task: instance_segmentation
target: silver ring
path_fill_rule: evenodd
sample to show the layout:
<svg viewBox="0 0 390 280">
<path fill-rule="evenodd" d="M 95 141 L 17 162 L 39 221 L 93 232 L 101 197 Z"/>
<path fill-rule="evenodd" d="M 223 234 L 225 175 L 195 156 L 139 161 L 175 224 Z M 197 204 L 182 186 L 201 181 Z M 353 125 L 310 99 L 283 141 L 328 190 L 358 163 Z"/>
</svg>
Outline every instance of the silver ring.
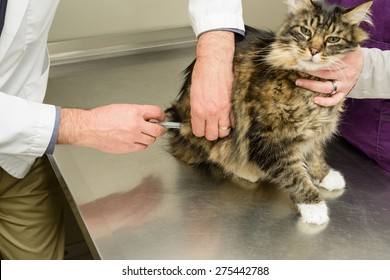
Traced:
<svg viewBox="0 0 390 280">
<path fill-rule="evenodd" d="M 228 130 L 232 127 L 228 126 L 218 126 L 219 130 L 227 131 Z"/>
<path fill-rule="evenodd" d="M 330 81 L 332 84 L 333 88 L 330 94 L 330 95 L 334 95 L 337 91 L 338 90 L 337 86 L 336 81 L 332 80 Z"/>
</svg>

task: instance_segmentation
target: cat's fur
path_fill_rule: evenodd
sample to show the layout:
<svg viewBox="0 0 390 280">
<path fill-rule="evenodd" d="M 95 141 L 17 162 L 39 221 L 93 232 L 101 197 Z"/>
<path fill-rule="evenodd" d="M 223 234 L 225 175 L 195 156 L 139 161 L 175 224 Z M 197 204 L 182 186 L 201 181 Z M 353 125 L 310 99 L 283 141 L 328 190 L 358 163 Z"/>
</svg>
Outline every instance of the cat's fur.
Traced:
<svg viewBox="0 0 390 280">
<path fill-rule="evenodd" d="M 247 27 L 245 39 L 237 40 L 234 62 L 234 78 L 232 98 L 235 126 L 228 137 L 214 141 L 195 137 L 191 130 L 189 89 L 191 85 L 191 77 L 194 61 L 186 70 L 186 78 L 178 98 L 166 112 L 169 120 L 183 123 L 181 130 L 170 130 L 170 151 L 177 158 L 190 165 L 212 164 L 216 166 L 226 175 L 239 177 L 254 182 L 265 180 L 274 182 L 283 189 L 297 206 L 305 223 L 323 224 L 328 221 L 327 207 L 316 186 L 321 186 L 329 190 L 341 189 L 345 187 L 343 175 L 329 167 L 324 158 L 324 148 L 327 141 L 335 133 L 342 108 L 342 103 L 332 107 L 322 107 L 313 103 L 312 98 L 319 94 L 295 86 L 295 80 L 299 77 L 313 78 L 295 70 L 299 69 L 314 70 L 326 67 L 338 61 L 344 55 L 356 49 L 363 40 L 367 39 L 367 34 L 358 26 L 362 21 L 370 22 L 369 11 L 372 0 L 353 9 L 347 9 L 321 1 L 299 0 L 288 0 L 289 15 L 277 33 Z"/>
</svg>

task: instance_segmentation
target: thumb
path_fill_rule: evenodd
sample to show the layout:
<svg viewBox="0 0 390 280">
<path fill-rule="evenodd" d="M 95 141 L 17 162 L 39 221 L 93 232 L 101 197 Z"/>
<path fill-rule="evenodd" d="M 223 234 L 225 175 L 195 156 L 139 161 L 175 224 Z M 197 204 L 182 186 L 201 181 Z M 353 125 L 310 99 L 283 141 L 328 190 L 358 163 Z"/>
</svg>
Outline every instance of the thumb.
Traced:
<svg viewBox="0 0 390 280">
<path fill-rule="evenodd" d="M 159 121 L 163 121 L 165 118 L 165 114 L 163 110 L 160 107 L 151 105 L 145 105 L 144 107 L 144 111 L 143 118 L 146 120 L 155 119 Z"/>
</svg>

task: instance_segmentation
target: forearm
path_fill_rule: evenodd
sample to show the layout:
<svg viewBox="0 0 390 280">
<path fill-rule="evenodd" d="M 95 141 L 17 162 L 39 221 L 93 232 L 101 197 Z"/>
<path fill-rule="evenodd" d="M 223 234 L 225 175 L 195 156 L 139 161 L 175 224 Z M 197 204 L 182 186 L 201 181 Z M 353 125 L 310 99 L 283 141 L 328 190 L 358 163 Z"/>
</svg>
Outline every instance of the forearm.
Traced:
<svg viewBox="0 0 390 280">
<path fill-rule="evenodd" d="M 199 38 L 196 51 L 196 56 L 198 60 L 207 59 L 214 61 L 214 60 L 221 61 L 229 61 L 230 63 L 233 61 L 235 46 L 234 39 L 234 35 L 232 32 L 220 31 L 212 31 L 214 32 L 209 32 L 202 35 Z"/>
<path fill-rule="evenodd" d="M 90 120 L 89 111 L 80 109 L 74 109 L 62 108 L 61 113 L 58 134 L 57 140 L 57 144 L 78 145 L 83 146 L 87 146 L 83 142 L 83 140 L 88 133 L 90 124 Z"/>
<path fill-rule="evenodd" d="M 234 41 L 234 35 L 232 32 L 220 31 L 213 31 L 202 34 L 199 39 L 197 47 L 197 59 L 192 74 L 192 83 L 190 91 L 191 109 L 191 118 L 192 128 L 194 135 L 201 137 L 205 136 L 210 141 L 225 137 L 229 134 L 230 130 L 220 130 L 219 127 L 231 127 L 233 124 L 231 120 L 231 91 L 233 79 L 233 59 L 235 46 Z"/>
<path fill-rule="evenodd" d="M 348 97 L 353 98 L 357 98 L 361 99 L 366 98 L 381 98 L 390 99 L 390 51 L 382 51 L 378 49 L 372 49 L 362 48 L 364 59 L 364 64 L 363 69 L 358 81 L 355 86 L 349 94 Z"/>
<path fill-rule="evenodd" d="M 162 136 L 166 130 L 158 124 L 149 122 L 150 118 L 160 121 L 164 120 L 164 112 L 160 107 L 149 105 L 125 104 L 114 104 L 94 108 L 90 110 L 74 109 L 69 109 L 65 108 L 61 109 L 61 115 L 57 143 L 78 146 L 91 147 L 105 152 L 116 153 L 125 153 L 143 150 L 155 141 L 157 137 Z"/>
<path fill-rule="evenodd" d="M 196 62 L 192 74 L 192 83 L 190 91 L 191 109 L 191 117 L 192 131 L 197 137 L 201 137 L 205 136 L 210 141 L 225 137 L 230 133 L 230 128 L 235 124 L 231 112 L 231 95 L 233 79 L 233 61 L 235 49 L 235 33 L 244 35 L 245 29 L 242 14 L 242 6 L 240 0 L 189 0 L 189 12 L 193 29 L 198 38 L 196 54 Z"/>
</svg>

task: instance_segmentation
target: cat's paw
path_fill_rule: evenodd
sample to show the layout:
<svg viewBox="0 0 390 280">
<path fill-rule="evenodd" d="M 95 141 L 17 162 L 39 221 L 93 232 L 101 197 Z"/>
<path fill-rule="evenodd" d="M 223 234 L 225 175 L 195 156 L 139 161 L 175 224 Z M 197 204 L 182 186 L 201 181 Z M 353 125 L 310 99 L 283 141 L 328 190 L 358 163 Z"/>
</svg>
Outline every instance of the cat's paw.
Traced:
<svg viewBox="0 0 390 280">
<path fill-rule="evenodd" d="M 337 190 L 345 189 L 346 183 L 342 174 L 339 172 L 333 169 L 330 169 L 329 173 L 327 174 L 321 182 L 319 182 L 319 186 L 320 186 L 330 191 Z"/>
<path fill-rule="evenodd" d="M 303 222 L 312 224 L 321 225 L 327 223 L 329 220 L 328 214 L 328 210 L 326 205 L 325 202 L 321 202 L 317 204 L 299 204 L 297 205 L 299 210 L 301 214 L 302 220 Z"/>
<path fill-rule="evenodd" d="M 297 221 L 296 226 L 299 231 L 300 232 L 306 235 L 315 235 L 320 233 L 325 229 L 327 228 L 328 224 L 329 223 L 320 224 L 322 225 L 315 224 L 311 224 L 303 222 L 302 218 L 300 216 L 299 219 Z"/>
</svg>

